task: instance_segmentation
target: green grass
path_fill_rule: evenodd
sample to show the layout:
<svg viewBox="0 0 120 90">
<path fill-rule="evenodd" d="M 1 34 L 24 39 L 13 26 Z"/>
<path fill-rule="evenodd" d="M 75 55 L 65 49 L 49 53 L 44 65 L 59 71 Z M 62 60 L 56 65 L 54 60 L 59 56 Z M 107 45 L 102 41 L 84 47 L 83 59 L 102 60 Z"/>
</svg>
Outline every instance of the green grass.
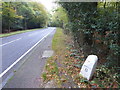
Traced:
<svg viewBox="0 0 120 90">
<path fill-rule="evenodd" d="M 64 43 L 65 35 L 63 33 L 62 29 L 58 28 L 57 28 L 56 32 L 52 41 L 52 49 L 56 52 L 54 53 L 59 53 L 59 50 L 61 53 L 61 48 L 62 50 L 65 46 Z"/>
<path fill-rule="evenodd" d="M 47 78 L 47 76 L 45 72 L 42 74 L 42 75 L 44 82 Z"/>
<path fill-rule="evenodd" d="M 64 42 L 65 36 L 63 33 L 62 29 L 58 28 L 57 29 L 52 41 L 52 49 L 53 49 L 55 53 L 52 57 L 48 58 L 48 60 L 46 64 L 45 71 L 42 75 L 44 81 L 49 81 L 54 79 L 56 82 L 56 83 L 58 86 L 59 88 L 61 85 L 61 83 L 59 79 L 59 74 L 58 76 L 59 72 L 58 65 L 57 66 L 56 59 L 56 55 L 62 54 L 64 52 L 62 51 L 66 49 L 65 48 L 64 44 L 65 46 Z"/>
<path fill-rule="evenodd" d="M 17 34 L 28 32 L 36 30 L 44 29 L 42 28 L 38 28 L 36 29 L 32 29 L 19 31 L 12 32 L 8 33 L 0 34 L 0 37 L 5 37 Z"/>
</svg>

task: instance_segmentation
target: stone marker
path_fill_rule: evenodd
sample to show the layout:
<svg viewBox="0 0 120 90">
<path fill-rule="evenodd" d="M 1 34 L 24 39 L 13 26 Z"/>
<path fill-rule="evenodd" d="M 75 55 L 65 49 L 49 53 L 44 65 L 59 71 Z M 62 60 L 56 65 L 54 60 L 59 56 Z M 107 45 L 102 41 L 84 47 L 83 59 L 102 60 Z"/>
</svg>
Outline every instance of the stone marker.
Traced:
<svg viewBox="0 0 120 90">
<path fill-rule="evenodd" d="M 96 55 L 89 55 L 83 65 L 81 69 L 80 74 L 84 77 L 88 79 L 86 80 L 90 80 L 94 73 L 96 69 L 98 58 Z"/>
</svg>

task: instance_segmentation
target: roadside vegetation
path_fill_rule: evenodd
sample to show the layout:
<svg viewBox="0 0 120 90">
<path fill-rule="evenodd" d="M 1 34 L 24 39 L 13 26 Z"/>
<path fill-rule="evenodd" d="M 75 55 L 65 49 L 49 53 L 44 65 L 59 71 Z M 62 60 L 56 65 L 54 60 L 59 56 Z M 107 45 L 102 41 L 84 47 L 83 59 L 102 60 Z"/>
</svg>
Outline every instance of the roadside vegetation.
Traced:
<svg viewBox="0 0 120 90">
<path fill-rule="evenodd" d="M 62 32 L 62 29 L 58 28 L 57 29 L 57 30 L 54 36 L 52 43 L 52 49 L 53 49 L 55 53 L 54 52 L 54 56 L 50 57 L 47 62 L 45 68 L 45 72 L 43 72 L 43 77 L 42 75 L 44 82 L 48 83 L 47 82 L 51 80 L 55 80 L 59 88 L 60 86 L 61 88 L 60 84 L 61 86 L 61 83 L 59 79 L 59 70 L 57 62 L 58 60 L 57 59 L 61 57 L 57 55 L 63 55 L 63 51 L 65 50 L 65 46 L 64 42 L 65 36 Z"/>
<path fill-rule="evenodd" d="M 17 34 L 28 32 L 37 30 L 44 29 L 42 28 L 38 28 L 36 29 L 31 29 L 25 30 L 15 31 L 13 32 L 0 34 L 0 37 L 5 37 Z"/>
<path fill-rule="evenodd" d="M 15 31 L 13 32 L 0 34 L 0 37 L 5 37 L 17 34 L 28 32 L 36 30 L 44 29 L 42 28 L 36 28 L 38 29 L 33 29 L 25 30 Z"/>
<path fill-rule="evenodd" d="M 0 19 L 2 22 L 2 32 L 0 33 L 8 33 L 16 31 L 23 31 L 29 29 L 42 28 L 47 26 L 48 18 L 48 13 L 45 8 L 41 3 L 33 2 L 0 2 L 0 4 L 2 4 L 0 8 L 3 9 L 0 12 L 0 17 L 1 15 Z"/>
<path fill-rule="evenodd" d="M 52 16 L 56 16 L 56 20 L 53 19 L 53 23 L 50 24 L 54 26 L 60 27 L 62 28 L 65 35 L 69 37 L 70 34 L 71 40 L 65 38 L 64 36 L 64 44 L 67 49 L 64 48 L 63 50 L 61 49 L 62 45 L 60 43 L 61 47 L 57 50 L 60 52 L 50 59 L 50 62 L 57 63 L 59 73 L 55 74 L 60 78 L 57 79 L 61 80 L 58 82 L 67 82 L 67 80 L 71 81 L 67 83 L 69 83 L 69 84 L 65 84 L 61 83 L 62 85 L 60 86 L 65 87 L 70 86 L 74 87 L 78 87 L 83 88 L 81 87 L 90 88 L 119 88 L 120 84 L 120 59 L 119 61 L 120 55 L 120 22 L 120 2 L 71 2 L 59 2 L 58 4 L 62 6 L 57 9 L 56 8 L 54 15 Z M 85 79 L 79 75 L 80 69 L 87 56 L 91 54 L 94 54 L 98 56 L 99 60 L 96 71 L 91 81 L 89 81 Z M 60 73 L 64 73 L 66 75 L 61 76 Z M 70 75 L 70 79 L 65 77 L 69 75 Z M 64 14 L 64 17 L 61 17 L 62 13 Z M 73 81 L 73 84 L 69 85 L 72 81 Z M 52 75 L 50 79 L 53 79 Z M 59 68 L 62 66 L 62 69 Z M 49 67 L 51 66 L 49 63 Z"/>
<path fill-rule="evenodd" d="M 64 8 L 62 7 L 58 7 L 58 8 L 54 10 L 53 14 L 50 19 L 51 19 L 49 23 L 50 26 L 55 27 L 65 27 L 65 26 L 68 22 L 68 17 L 66 12 Z"/>
<path fill-rule="evenodd" d="M 51 57 L 48 60 L 46 64 L 45 69 L 42 75 L 43 81 L 46 83 L 50 81 L 54 81 L 56 84 L 58 88 L 118 88 L 118 84 L 117 80 L 118 78 L 117 73 L 113 74 L 114 70 L 115 69 L 110 70 L 104 66 L 98 65 L 95 73 L 92 80 L 89 81 L 81 76 L 79 73 L 80 73 L 81 66 L 82 66 L 85 60 L 84 57 L 85 57 L 83 53 L 78 51 L 77 49 L 74 45 L 73 37 L 70 36 L 72 35 L 66 35 L 63 33 L 63 29 L 59 28 L 57 28 L 57 30 L 53 39 L 52 44 L 52 48 L 55 52 L 55 54 Z"/>
<path fill-rule="evenodd" d="M 45 83 L 46 82 L 53 80 L 57 83 L 58 87 L 69 88 L 120 88 L 120 59 L 119 61 L 120 55 L 120 2 L 109 2 L 103 1 L 105 2 L 58 2 L 59 6 L 58 8 L 53 11 L 53 15 L 49 14 L 45 9 L 45 8 L 41 3 L 33 2 L 0 2 L 2 11 L 0 11 L 0 21 L 2 21 L 2 32 L 0 32 L 0 37 L 9 36 L 7 35 L 12 35 L 25 32 L 34 30 L 37 28 L 43 28 L 48 26 L 57 27 L 56 33 L 53 39 L 52 46 L 53 51 L 54 49 L 55 55 L 50 58 L 49 58 L 45 68 L 45 71 L 42 76 Z M 89 54 L 94 54 L 98 56 L 99 60 L 96 71 L 93 76 L 92 80 L 89 81 L 79 75 L 80 70 L 86 58 Z"/>
</svg>

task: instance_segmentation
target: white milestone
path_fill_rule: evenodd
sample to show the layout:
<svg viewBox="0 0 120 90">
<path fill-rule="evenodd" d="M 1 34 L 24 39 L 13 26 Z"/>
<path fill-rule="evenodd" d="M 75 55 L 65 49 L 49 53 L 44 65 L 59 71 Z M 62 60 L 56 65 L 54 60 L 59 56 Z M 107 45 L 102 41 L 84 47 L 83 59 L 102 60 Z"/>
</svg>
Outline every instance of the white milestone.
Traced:
<svg viewBox="0 0 120 90">
<path fill-rule="evenodd" d="M 90 80 L 92 77 L 96 69 L 98 58 L 96 55 L 89 55 L 83 65 L 81 69 L 80 74 L 85 78 L 87 78 L 87 80 Z"/>
</svg>

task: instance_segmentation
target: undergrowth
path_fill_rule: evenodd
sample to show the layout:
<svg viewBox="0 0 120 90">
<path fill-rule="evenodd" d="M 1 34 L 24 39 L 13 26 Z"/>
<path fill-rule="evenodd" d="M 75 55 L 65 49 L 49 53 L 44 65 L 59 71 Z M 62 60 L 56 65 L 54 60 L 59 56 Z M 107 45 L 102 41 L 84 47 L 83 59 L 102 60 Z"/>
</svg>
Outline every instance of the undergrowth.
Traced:
<svg viewBox="0 0 120 90">
<path fill-rule="evenodd" d="M 45 71 L 43 74 L 43 78 L 45 82 L 47 82 L 51 80 L 55 80 L 58 85 L 58 87 L 65 88 L 118 88 L 118 84 L 117 80 L 118 78 L 117 73 L 114 72 L 114 69 L 111 69 L 111 70 L 107 68 L 102 65 L 97 66 L 96 72 L 94 73 L 93 78 L 89 81 L 81 76 L 79 73 L 80 73 L 80 69 L 82 66 L 86 58 L 83 53 L 79 51 L 79 50 L 75 48 L 74 43 L 71 37 L 66 35 L 62 33 L 62 29 L 58 28 L 55 35 L 53 39 L 52 45 L 52 49 L 53 49 L 55 53 L 54 56 L 50 57 L 47 62 L 46 66 Z"/>
</svg>

